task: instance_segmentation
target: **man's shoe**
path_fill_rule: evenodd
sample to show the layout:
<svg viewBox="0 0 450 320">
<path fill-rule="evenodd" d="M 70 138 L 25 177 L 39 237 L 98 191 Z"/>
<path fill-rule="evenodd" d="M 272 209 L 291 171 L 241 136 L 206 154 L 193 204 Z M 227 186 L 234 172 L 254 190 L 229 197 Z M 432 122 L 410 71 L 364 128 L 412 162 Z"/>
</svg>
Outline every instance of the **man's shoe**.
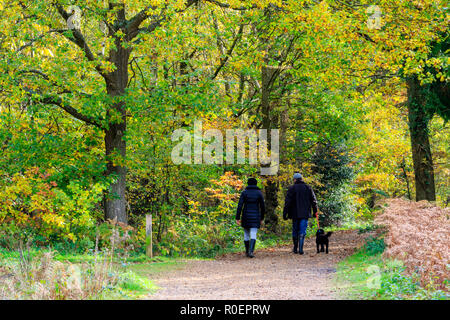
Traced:
<svg viewBox="0 0 450 320">
<path fill-rule="evenodd" d="M 248 241 L 244 241 L 246 252 L 246 256 L 249 257 L 249 245 L 250 241 L 246 240 Z"/>
<path fill-rule="evenodd" d="M 306 235 L 300 235 L 299 240 L 299 254 L 302 255 L 304 254 L 303 249 L 304 242 L 305 236 Z"/>
<path fill-rule="evenodd" d="M 298 243 L 299 239 L 298 237 L 294 237 L 292 238 L 294 247 L 293 248 L 293 253 L 296 254 L 298 253 Z"/>
</svg>

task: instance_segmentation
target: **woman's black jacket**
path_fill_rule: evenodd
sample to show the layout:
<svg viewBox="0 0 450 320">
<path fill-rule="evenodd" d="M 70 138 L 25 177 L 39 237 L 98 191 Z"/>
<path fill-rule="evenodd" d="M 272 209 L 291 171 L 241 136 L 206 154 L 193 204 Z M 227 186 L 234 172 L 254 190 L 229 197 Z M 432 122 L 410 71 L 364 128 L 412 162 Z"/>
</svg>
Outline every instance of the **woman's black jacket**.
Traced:
<svg viewBox="0 0 450 320">
<path fill-rule="evenodd" d="M 241 220 L 241 226 L 244 228 L 260 228 L 261 222 L 264 218 L 265 211 L 265 207 L 263 195 L 260 189 L 255 185 L 249 185 L 241 194 L 238 205 L 237 209 L 236 220 Z M 242 214 L 242 220 L 241 217 L 241 212 Z"/>
</svg>

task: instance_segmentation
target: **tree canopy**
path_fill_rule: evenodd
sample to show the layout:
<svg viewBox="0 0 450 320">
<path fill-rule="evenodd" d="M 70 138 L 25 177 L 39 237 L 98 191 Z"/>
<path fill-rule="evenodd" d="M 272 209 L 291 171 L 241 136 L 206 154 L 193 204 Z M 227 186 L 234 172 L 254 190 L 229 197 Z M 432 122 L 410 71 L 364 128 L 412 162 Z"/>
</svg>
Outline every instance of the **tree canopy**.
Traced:
<svg viewBox="0 0 450 320">
<path fill-rule="evenodd" d="M 5 0 L 0 2 L 0 133 L 2 155 L 0 162 L 0 221 L 40 229 L 45 237 L 79 238 L 99 221 L 109 219 L 133 225 L 142 233 L 144 214 L 154 214 L 155 236 L 162 250 L 170 251 L 180 247 L 172 244 L 187 227 L 194 235 L 185 241 L 195 241 L 206 233 L 200 225 L 226 225 L 234 209 L 235 195 L 247 177 L 258 175 L 259 166 L 249 164 L 177 165 L 171 160 L 172 133 L 181 127 L 192 132 L 195 120 L 203 120 L 203 129 L 280 129 L 280 166 L 276 176 L 261 176 L 260 184 L 268 201 L 267 224 L 274 233 L 280 228 L 279 214 L 285 188 L 291 181 L 293 172 L 299 170 L 319 193 L 326 221 L 333 223 L 368 215 L 376 197 L 382 194 L 432 200 L 448 206 L 449 174 L 448 164 L 449 60 L 448 9 L 443 1 L 372 1 L 317 0 L 183 0 L 37 1 Z M 217 243 L 226 237 L 218 232 Z"/>
</svg>

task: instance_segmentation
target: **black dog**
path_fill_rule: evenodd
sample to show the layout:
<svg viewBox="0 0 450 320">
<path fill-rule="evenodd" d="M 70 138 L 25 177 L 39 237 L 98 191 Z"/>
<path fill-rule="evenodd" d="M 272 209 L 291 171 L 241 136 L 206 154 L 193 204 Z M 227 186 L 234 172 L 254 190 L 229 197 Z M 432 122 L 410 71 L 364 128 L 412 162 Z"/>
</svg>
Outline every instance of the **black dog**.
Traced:
<svg viewBox="0 0 450 320">
<path fill-rule="evenodd" d="M 316 233 L 316 237 L 317 253 L 322 252 L 324 252 L 324 246 L 326 246 L 326 253 L 328 254 L 329 239 L 328 239 L 332 232 L 325 233 L 323 229 L 318 229 L 318 230 Z M 319 245 L 321 246 L 320 251 L 319 250 Z"/>
</svg>

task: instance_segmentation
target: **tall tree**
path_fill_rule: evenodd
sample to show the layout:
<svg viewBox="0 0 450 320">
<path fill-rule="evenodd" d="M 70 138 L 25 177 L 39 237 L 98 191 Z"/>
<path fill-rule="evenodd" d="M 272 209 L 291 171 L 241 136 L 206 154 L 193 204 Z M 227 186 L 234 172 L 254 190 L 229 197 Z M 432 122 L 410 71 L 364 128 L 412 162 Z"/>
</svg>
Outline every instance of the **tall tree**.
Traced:
<svg viewBox="0 0 450 320">
<path fill-rule="evenodd" d="M 104 137 L 106 167 L 105 175 L 115 177 L 105 198 L 105 218 L 127 223 L 125 194 L 126 190 L 127 159 L 127 123 L 130 116 L 129 70 L 136 61 L 131 58 L 133 51 L 151 50 L 142 38 L 156 31 L 165 23 L 182 16 L 187 9 L 195 5 L 207 4 L 235 11 L 248 10 L 256 5 L 233 6 L 217 1 L 186 0 L 160 1 L 151 6 L 145 1 L 136 1 L 129 5 L 123 0 L 113 0 L 104 2 L 90 1 L 68 1 L 62 0 L 25 2 L 18 0 L 11 0 L 2 14 L 2 25 L 5 27 L 2 40 L 4 45 L 13 48 L 2 59 L 4 74 L 2 78 L 3 95 L 13 103 L 19 101 L 47 107 L 56 107 L 68 114 L 76 120 L 97 128 L 97 132 Z M 143 91 L 148 90 L 143 82 Z"/>
<path fill-rule="evenodd" d="M 398 77 L 405 81 L 408 92 L 408 116 L 416 186 L 416 200 L 435 200 L 434 170 L 431 149 L 428 134 L 428 124 L 434 114 L 438 114 L 448 120 L 448 103 L 446 97 L 449 78 L 448 67 L 448 50 L 442 49 L 448 38 L 448 15 L 445 1 L 435 1 L 427 0 L 414 2 L 401 0 L 394 3 L 390 1 L 379 1 L 376 6 L 364 1 L 357 2 L 349 1 L 329 1 L 332 6 L 344 4 L 343 9 L 354 22 L 353 27 L 348 28 L 349 34 L 353 32 L 356 36 L 360 38 L 359 42 L 366 42 L 364 49 L 355 50 L 355 62 L 360 64 L 360 68 L 353 64 L 349 70 L 351 75 L 360 77 L 362 85 L 370 95 L 371 91 L 370 86 L 377 82 L 382 82 L 389 78 Z M 371 79 L 364 84 L 363 78 Z"/>
<path fill-rule="evenodd" d="M 416 201 L 425 200 L 432 201 L 436 201 L 436 195 L 434 173 L 434 169 L 429 136 L 429 122 L 436 113 L 446 120 L 450 120 L 450 88 L 449 81 L 440 81 L 444 73 L 449 73 L 448 64 L 445 70 L 427 66 L 425 72 L 437 78 L 431 83 L 422 83 L 417 75 L 411 75 L 406 80 L 408 92 L 408 114 L 412 153 L 415 174 L 416 196 Z M 450 47 L 450 35 L 448 32 L 439 39 L 430 45 L 430 55 L 427 61 L 433 61 L 430 59 L 449 59 L 448 55 Z M 438 73 L 440 76 L 436 77 Z"/>
</svg>

